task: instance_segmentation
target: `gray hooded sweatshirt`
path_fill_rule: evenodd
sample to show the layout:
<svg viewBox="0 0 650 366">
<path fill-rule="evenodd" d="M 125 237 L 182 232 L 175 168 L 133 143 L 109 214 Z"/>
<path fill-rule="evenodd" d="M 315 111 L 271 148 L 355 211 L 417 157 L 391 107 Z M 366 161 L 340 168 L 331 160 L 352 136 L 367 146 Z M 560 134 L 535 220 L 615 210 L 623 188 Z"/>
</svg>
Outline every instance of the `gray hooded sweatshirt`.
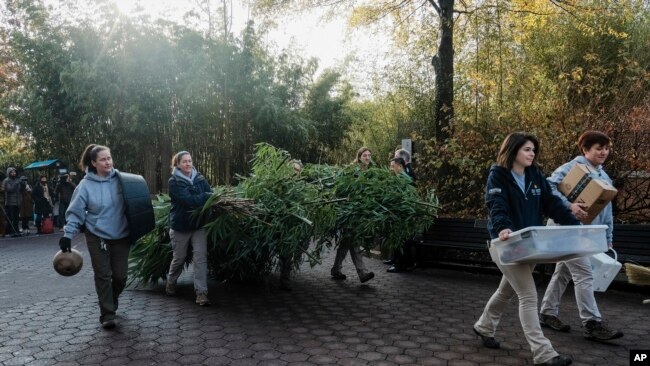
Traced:
<svg viewBox="0 0 650 366">
<path fill-rule="evenodd" d="M 67 223 L 64 228 L 64 237 L 71 238 L 80 231 L 81 225 L 85 225 L 88 231 L 97 236 L 104 239 L 115 240 L 130 236 L 125 211 L 124 201 L 117 175 L 117 170 L 113 169 L 111 173 L 105 177 L 100 176 L 95 173 L 88 171 L 74 191 L 70 204 L 66 212 Z"/>
</svg>

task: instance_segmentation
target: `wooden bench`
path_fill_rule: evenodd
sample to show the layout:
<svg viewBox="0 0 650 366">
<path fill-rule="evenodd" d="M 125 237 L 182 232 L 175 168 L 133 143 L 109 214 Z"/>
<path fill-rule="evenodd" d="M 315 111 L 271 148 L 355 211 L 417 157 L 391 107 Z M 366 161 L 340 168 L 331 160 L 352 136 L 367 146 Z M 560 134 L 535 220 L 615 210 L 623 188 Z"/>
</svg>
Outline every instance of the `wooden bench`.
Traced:
<svg viewBox="0 0 650 366">
<path fill-rule="evenodd" d="M 418 240 L 418 262 L 454 262 L 478 264 L 491 266 L 495 266 L 492 262 L 489 255 L 487 245 L 487 241 L 489 237 L 486 227 L 487 220 L 482 220 L 451 218 L 438 218 Z"/>
<path fill-rule="evenodd" d="M 421 244 L 426 245 L 431 245 L 439 247 L 487 251 L 487 242 L 489 236 L 485 226 L 481 227 L 481 221 L 470 219 L 444 218 L 438 218 L 432 226 L 422 235 Z"/>
<path fill-rule="evenodd" d="M 618 254 L 618 260 L 621 262 L 632 262 L 647 266 L 650 266 L 650 225 L 615 224 L 613 233 L 614 237 L 614 248 Z"/>
</svg>

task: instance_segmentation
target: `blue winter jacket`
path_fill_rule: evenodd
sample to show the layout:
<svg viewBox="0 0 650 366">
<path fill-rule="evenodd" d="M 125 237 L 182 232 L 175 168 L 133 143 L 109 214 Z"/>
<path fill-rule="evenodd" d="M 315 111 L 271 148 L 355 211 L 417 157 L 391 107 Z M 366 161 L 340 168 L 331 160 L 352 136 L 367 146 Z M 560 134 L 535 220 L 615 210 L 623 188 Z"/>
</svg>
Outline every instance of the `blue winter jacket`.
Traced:
<svg viewBox="0 0 650 366">
<path fill-rule="evenodd" d="M 560 198 L 553 194 L 550 186 L 543 173 L 535 165 L 525 168 L 525 194 L 518 186 L 510 170 L 500 166 L 492 165 L 487 182 L 485 198 L 489 214 L 488 229 L 491 238 L 497 238 L 499 233 L 506 228 L 515 231 L 528 227 L 544 225 L 544 215 L 551 217 L 554 221 L 563 225 L 577 225 L 581 224 L 563 203 Z"/>
<path fill-rule="evenodd" d="M 581 155 L 557 168 L 549 178 L 547 178 L 549 182 L 554 194 L 558 196 L 567 208 L 571 203 L 557 188 L 564 178 L 577 163 L 586 164 L 597 172 L 591 174 L 592 178 L 601 180 L 611 185 L 612 184 L 612 180 L 602 168 L 602 165 L 595 167 L 583 156 Z M 606 234 L 608 244 L 613 244 L 613 224 L 612 203 L 610 202 L 594 219 L 591 223 L 593 225 L 607 225 L 608 227 Z"/>
<path fill-rule="evenodd" d="M 193 210 L 204 205 L 212 194 L 212 190 L 206 179 L 194 169 L 190 178 L 186 176 L 175 167 L 172 175 L 168 182 L 169 192 L 171 200 L 170 225 L 171 229 L 178 231 L 191 231 L 199 229 L 205 223 L 199 222 L 193 218 L 192 214 Z"/>
</svg>

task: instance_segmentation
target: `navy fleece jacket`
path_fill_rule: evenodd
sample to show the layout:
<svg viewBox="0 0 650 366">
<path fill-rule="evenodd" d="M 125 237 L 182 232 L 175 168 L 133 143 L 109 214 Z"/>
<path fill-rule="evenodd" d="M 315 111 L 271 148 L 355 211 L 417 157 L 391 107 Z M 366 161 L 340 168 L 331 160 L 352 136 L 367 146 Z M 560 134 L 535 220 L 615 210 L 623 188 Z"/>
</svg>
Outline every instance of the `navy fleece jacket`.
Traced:
<svg viewBox="0 0 650 366">
<path fill-rule="evenodd" d="M 518 186 L 510 170 L 500 166 L 492 165 L 487 182 L 485 198 L 489 213 L 488 228 L 491 238 L 497 238 L 500 231 L 507 229 L 515 231 L 531 226 L 544 226 L 544 216 L 548 216 L 558 223 L 565 225 L 580 225 L 580 222 L 563 203 L 561 199 L 553 194 L 551 187 L 540 169 L 534 166 L 526 167 L 525 172 L 525 194 Z"/>
<path fill-rule="evenodd" d="M 186 177 L 175 167 L 172 176 L 168 181 L 169 193 L 171 199 L 170 226 L 172 230 L 184 232 L 196 230 L 203 226 L 203 223 L 199 222 L 192 217 L 192 211 L 198 207 L 202 207 L 212 194 L 212 190 L 206 179 L 193 168 L 192 177 Z"/>
</svg>

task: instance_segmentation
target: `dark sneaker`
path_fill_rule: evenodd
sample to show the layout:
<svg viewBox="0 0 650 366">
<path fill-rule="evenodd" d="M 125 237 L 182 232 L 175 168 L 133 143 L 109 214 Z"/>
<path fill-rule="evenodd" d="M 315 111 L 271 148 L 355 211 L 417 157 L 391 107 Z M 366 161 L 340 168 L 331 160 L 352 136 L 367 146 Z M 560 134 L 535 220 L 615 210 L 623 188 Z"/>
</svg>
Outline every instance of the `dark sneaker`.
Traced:
<svg viewBox="0 0 650 366">
<path fill-rule="evenodd" d="M 177 287 L 176 283 L 172 282 L 167 282 L 166 284 L 165 291 L 168 296 L 174 296 L 176 292 Z"/>
<path fill-rule="evenodd" d="M 338 274 L 332 274 L 332 279 L 337 280 L 346 280 L 347 276 L 341 273 L 336 273 Z"/>
<path fill-rule="evenodd" d="M 501 344 L 497 341 L 496 341 L 494 337 L 490 337 L 482 335 L 479 331 L 472 327 L 473 331 L 481 338 L 483 345 L 487 348 L 495 349 L 499 349 Z"/>
<path fill-rule="evenodd" d="M 387 259 L 389 260 L 384 260 L 383 263 L 387 265 L 394 265 L 395 263 L 393 259 Z"/>
<path fill-rule="evenodd" d="M 541 326 L 547 327 L 561 332 L 570 332 L 570 327 L 568 324 L 564 324 L 558 317 L 544 314 L 540 314 L 539 318 Z"/>
<path fill-rule="evenodd" d="M 375 276 L 376 275 L 372 272 L 370 272 L 360 277 L 360 282 L 363 283 L 364 283 L 374 278 Z"/>
<path fill-rule="evenodd" d="M 600 341 L 606 341 L 615 339 L 623 337 L 623 332 L 619 331 L 612 330 L 608 328 L 601 322 L 593 320 L 589 320 L 584 327 L 583 335 L 586 339 Z"/>
<path fill-rule="evenodd" d="M 543 363 L 535 364 L 535 366 L 562 366 L 571 365 L 572 363 L 572 359 L 568 357 L 560 355 L 556 356 L 550 360 Z"/>
<path fill-rule="evenodd" d="M 109 319 L 101 322 L 102 326 L 105 329 L 111 329 L 115 328 L 116 325 L 115 320 L 111 319 Z"/>
</svg>

